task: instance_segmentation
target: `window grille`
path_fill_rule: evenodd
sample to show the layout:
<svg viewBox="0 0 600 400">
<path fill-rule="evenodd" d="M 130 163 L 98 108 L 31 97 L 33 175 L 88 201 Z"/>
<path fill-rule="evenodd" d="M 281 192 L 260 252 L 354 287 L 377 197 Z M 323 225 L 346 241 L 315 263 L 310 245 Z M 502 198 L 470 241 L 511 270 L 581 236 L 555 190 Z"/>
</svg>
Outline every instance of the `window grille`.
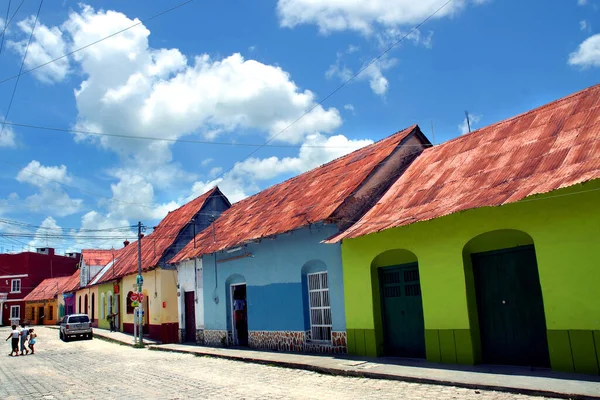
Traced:
<svg viewBox="0 0 600 400">
<path fill-rule="evenodd" d="M 11 293 L 20 293 L 21 291 L 21 280 L 19 279 L 13 279 L 11 282 Z"/>
<path fill-rule="evenodd" d="M 317 273 L 307 274 L 311 330 L 311 339 L 317 341 L 331 341 L 332 322 L 328 283 L 328 275 L 326 271 Z"/>
<path fill-rule="evenodd" d="M 11 306 L 10 312 L 11 316 L 10 318 L 13 319 L 20 319 L 20 306 L 16 305 L 18 306 Z"/>
</svg>

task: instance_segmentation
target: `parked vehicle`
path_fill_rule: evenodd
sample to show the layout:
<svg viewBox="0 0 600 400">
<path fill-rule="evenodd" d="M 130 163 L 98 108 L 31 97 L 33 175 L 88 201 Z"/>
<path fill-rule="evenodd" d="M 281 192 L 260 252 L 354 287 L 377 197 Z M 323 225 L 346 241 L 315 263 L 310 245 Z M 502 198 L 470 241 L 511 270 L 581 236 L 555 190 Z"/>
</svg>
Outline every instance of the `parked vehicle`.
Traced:
<svg viewBox="0 0 600 400">
<path fill-rule="evenodd" d="M 60 339 L 66 342 L 75 337 L 82 337 L 88 340 L 92 340 L 93 334 L 90 318 L 85 314 L 71 314 L 73 315 L 68 315 L 63 318 L 60 325 L 59 335 Z"/>
</svg>

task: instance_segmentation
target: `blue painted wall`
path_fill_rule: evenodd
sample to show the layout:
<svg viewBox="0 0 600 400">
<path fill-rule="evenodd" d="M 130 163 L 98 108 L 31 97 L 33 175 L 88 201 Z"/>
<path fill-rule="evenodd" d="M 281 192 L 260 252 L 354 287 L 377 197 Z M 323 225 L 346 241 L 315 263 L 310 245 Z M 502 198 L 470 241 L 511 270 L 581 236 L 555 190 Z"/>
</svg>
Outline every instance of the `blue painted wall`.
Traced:
<svg viewBox="0 0 600 400">
<path fill-rule="evenodd" d="M 322 244 L 321 241 L 338 232 L 337 226 L 320 224 L 309 228 L 303 228 L 288 234 L 279 235 L 274 239 L 265 239 L 260 242 L 246 245 L 244 249 L 231 253 L 225 252 L 203 256 L 204 301 L 205 313 L 205 330 L 231 330 L 230 300 L 229 289 L 231 283 L 247 282 L 248 319 L 249 330 L 286 331 L 303 331 L 311 329 L 308 317 L 307 290 L 303 272 L 316 272 L 320 269 L 327 270 L 328 274 L 333 331 L 345 331 L 345 323 L 343 280 L 341 258 L 341 249 L 339 244 Z M 254 256 L 215 264 L 214 259 L 222 260 L 241 255 L 247 251 Z"/>
<path fill-rule="evenodd" d="M 176 265 L 167 264 L 167 262 L 186 246 L 194 237 L 194 232 L 199 233 L 210 225 L 214 218 L 218 217 L 221 213 L 230 207 L 229 201 L 223 196 L 221 192 L 217 191 L 207 199 L 204 205 L 194 217 L 196 228 L 192 222 L 184 227 L 174 242 L 165 252 L 158 264 L 164 269 L 176 269 Z"/>
</svg>

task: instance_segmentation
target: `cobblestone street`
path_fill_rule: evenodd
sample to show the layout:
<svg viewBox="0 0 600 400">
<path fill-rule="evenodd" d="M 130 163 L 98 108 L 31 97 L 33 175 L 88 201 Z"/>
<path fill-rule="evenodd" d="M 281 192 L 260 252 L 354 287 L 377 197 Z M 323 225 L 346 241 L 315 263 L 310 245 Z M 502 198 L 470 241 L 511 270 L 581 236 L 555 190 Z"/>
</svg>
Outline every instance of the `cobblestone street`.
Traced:
<svg viewBox="0 0 600 400">
<path fill-rule="evenodd" d="M 434 399 L 541 399 L 536 397 L 442 386 L 418 384 L 391 381 L 329 376 L 311 372 L 188 355 L 131 348 L 97 339 L 64 343 L 58 339 L 58 331 L 47 328 L 36 328 L 38 334 L 37 354 L 24 357 L 7 357 L 10 345 L 5 343 L 4 360 L 0 365 L 0 399 L 115 399 L 122 398 L 177 399 L 191 398 L 230 399 Z M 9 330 L 5 327 L 0 329 L 4 339 L 8 336 Z"/>
</svg>

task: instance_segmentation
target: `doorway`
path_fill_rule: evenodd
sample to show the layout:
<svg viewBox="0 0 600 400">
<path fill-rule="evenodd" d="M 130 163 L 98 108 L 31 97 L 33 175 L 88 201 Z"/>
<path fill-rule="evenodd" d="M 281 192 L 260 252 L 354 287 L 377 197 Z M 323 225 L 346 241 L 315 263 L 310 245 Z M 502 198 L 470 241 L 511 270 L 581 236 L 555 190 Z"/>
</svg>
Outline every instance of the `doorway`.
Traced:
<svg viewBox="0 0 600 400">
<path fill-rule="evenodd" d="M 192 290 L 191 292 L 184 292 L 184 299 L 185 333 L 185 342 L 192 343 L 196 343 L 196 333 L 195 310 L 195 294 Z"/>
<path fill-rule="evenodd" d="M 234 345 L 244 346 L 248 346 L 248 333 L 247 312 L 246 283 L 231 285 L 232 322 L 233 342 Z"/>
<path fill-rule="evenodd" d="M 544 308 L 535 252 L 533 244 L 508 249 L 472 254 L 473 267 L 483 362 L 492 364 L 549 367 L 549 359 Z"/>
<path fill-rule="evenodd" d="M 379 276 L 382 310 L 382 319 L 384 335 L 384 350 L 386 355 L 399 357 L 424 358 L 425 354 L 424 320 L 418 267 L 417 263 L 382 268 L 379 269 Z"/>
<path fill-rule="evenodd" d="M 44 307 L 42 306 L 40 307 L 38 307 L 38 323 L 39 325 L 43 325 L 44 315 Z"/>
</svg>

